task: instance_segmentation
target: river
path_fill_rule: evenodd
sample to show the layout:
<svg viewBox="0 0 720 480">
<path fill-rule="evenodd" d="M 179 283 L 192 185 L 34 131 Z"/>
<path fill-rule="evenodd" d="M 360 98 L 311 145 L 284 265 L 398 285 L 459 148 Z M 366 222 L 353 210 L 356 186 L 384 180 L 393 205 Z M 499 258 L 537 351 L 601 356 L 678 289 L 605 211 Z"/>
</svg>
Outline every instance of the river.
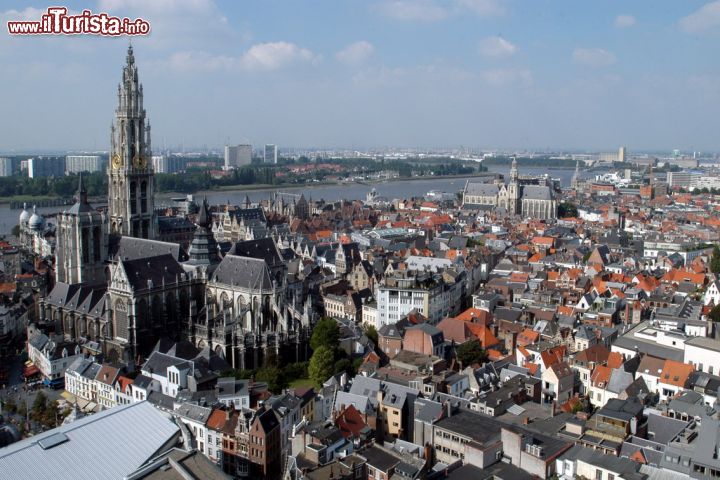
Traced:
<svg viewBox="0 0 720 480">
<path fill-rule="evenodd" d="M 241 204 L 247 195 L 253 203 L 268 198 L 276 191 L 303 194 L 308 198 L 327 201 L 365 199 L 368 192 L 374 187 L 379 195 L 392 199 L 423 196 L 431 190 L 454 193 L 463 189 L 468 178 L 439 178 L 382 182 L 371 186 L 360 184 L 307 186 L 292 188 L 285 187 L 251 190 L 211 191 L 205 194 L 210 204 Z M 547 173 L 553 178 L 560 178 L 562 186 L 569 186 L 574 169 L 553 169 L 534 167 L 519 168 L 521 175 L 542 175 Z M 8 204 L 1 204 L 0 209 L 0 234 L 8 234 L 17 223 L 21 210 L 11 210 Z M 178 195 L 158 194 L 156 198 L 156 207 L 171 205 L 171 197 Z M 52 215 L 62 211 L 64 207 L 48 207 L 37 209 L 42 215 Z M 509 167 L 492 165 L 489 171 L 493 173 L 503 173 L 507 178 Z"/>
</svg>

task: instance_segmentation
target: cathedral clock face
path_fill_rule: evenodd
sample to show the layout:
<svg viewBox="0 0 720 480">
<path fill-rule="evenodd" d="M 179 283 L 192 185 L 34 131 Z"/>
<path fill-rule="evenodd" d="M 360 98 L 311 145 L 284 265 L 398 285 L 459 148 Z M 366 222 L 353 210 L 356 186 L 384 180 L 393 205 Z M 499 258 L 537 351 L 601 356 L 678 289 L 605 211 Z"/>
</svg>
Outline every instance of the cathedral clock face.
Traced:
<svg viewBox="0 0 720 480">
<path fill-rule="evenodd" d="M 133 163 L 136 169 L 140 169 L 141 170 L 145 169 L 147 165 L 147 161 L 145 157 L 145 156 L 140 155 L 136 155 L 133 161 Z"/>
<path fill-rule="evenodd" d="M 112 165 L 114 169 L 118 169 L 121 167 L 122 163 L 121 158 L 118 154 L 114 154 L 112 158 Z"/>
</svg>

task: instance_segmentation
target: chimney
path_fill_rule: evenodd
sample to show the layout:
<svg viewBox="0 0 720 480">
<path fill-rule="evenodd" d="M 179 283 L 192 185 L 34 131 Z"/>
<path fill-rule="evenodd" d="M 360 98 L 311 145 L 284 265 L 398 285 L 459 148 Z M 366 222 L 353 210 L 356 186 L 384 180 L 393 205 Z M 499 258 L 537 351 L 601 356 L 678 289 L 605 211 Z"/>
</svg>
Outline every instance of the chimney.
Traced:
<svg viewBox="0 0 720 480">
<path fill-rule="evenodd" d="M 556 414 L 556 409 L 557 407 L 556 402 L 554 399 L 551 404 L 551 417 L 554 417 Z"/>
</svg>

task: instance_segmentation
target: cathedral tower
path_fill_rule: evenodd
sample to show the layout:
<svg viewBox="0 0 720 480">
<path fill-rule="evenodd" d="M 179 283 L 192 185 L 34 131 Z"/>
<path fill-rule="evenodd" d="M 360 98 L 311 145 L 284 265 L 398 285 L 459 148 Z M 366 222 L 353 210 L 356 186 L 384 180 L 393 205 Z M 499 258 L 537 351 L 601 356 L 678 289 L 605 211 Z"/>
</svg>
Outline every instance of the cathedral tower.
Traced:
<svg viewBox="0 0 720 480">
<path fill-rule="evenodd" d="M 518 178 L 518 169 L 516 157 L 513 157 L 510 172 L 510 180 L 507 187 L 508 193 L 508 205 L 507 209 L 510 214 L 515 214 L 520 213 L 520 188 Z"/>
<path fill-rule="evenodd" d="M 579 169 L 579 160 L 577 160 L 576 163 L 575 171 L 571 180 L 571 188 L 577 190 L 579 183 L 579 174 L 580 176 Z"/>
<path fill-rule="evenodd" d="M 156 235 L 157 227 L 157 218 L 154 207 L 154 178 L 151 161 L 150 125 L 143 107 L 143 89 L 139 81 L 132 46 L 129 46 L 121 82 L 118 86 L 118 106 L 115 113 L 115 120 L 111 128 L 111 139 L 110 162 L 108 169 L 108 182 L 109 188 L 108 209 L 110 229 L 111 234 L 153 239 Z"/>
<path fill-rule="evenodd" d="M 92 207 L 87 200 L 87 195 L 82 176 L 80 174 L 76 203 L 68 210 L 61 213 L 58 218 L 58 226 L 56 252 L 56 281 L 70 284 L 83 283 L 91 283 L 95 284 L 105 282 L 105 261 L 108 249 L 107 238 L 107 226 L 105 216 Z"/>
</svg>

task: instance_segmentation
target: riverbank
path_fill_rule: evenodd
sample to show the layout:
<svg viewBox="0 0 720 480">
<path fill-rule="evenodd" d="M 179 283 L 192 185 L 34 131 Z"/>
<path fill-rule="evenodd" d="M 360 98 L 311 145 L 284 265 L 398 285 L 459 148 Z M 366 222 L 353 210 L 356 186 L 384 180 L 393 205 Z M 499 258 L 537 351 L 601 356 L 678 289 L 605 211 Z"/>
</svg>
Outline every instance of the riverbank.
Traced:
<svg viewBox="0 0 720 480">
<path fill-rule="evenodd" d="M 401 177 L 381 180 L 355 181 L 350 182 L 338 181 L 309 182 L 301 184 L 295 183 L 271 184 L 230 185 L 222 186 L 216 189 L 198 191 L 192 195 L 205 195 L 221 193 L 236 193 L 246 191 L 292 190 L 299 189 L 309 189 L 333 186 L 354 186 L 358 185 L 363 186 L 383 185 L 392 182 L 410 182 L 436 180 L 449 180 L 461 178 L 464 179 L 491 176 L 496 174 L 492 172 L 482 172 L 469 175 L 465 174 L 434 176 L 408 177 Z M 160 195 L 169 197 L 187 195 L 185 193 L 175 192 L 163 192 Z"/>
</svg>

